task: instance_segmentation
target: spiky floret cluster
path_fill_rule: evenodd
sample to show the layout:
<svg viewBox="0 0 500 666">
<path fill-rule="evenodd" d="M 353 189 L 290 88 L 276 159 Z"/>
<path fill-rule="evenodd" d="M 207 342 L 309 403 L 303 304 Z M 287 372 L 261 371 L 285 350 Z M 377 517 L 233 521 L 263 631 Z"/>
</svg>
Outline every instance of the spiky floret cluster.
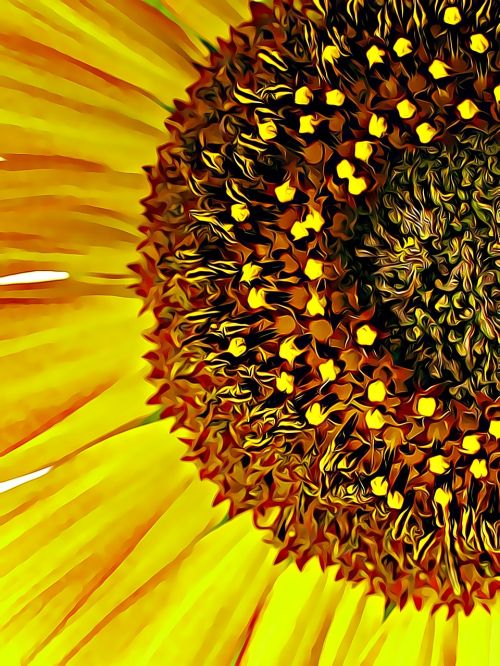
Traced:
<svg viewBox="0 0 500 666">
<path fill-rule="evenodd" d="M 159 149 L 158 164 L 149 170 L 152 194 L 147 198 L 139 292 L 158 323 L 149 336 L 156 348 L 148 356 L 158 390 L 154 400 L 191 432 L 188 458 L 198 461 L 202 476 L 214 480 L 235 513 L 252 509 L 257 526 L 270 529 L 281 558 L 292 554 L 300 566 L 314 555 L 349 579 L 370 581 L 371 589 L 402 605 L 411 596 L 418 605 L 432 588 L 442 603 L 465 605 L 492 597 L 500 582 L 499 499 L 500 405 L 493 390 L 497 369 L 488 366 L 486 383 L 476 371 L 479 344 L 498 362 L 498 341 L 491 338 L 489 327 L 499 325 L 490 301 L 498 302 L 498 198 L 487 185 L 497 174 L 496 156 L 478 157 L 478 145 L 493 145 L 498 119 L 498 59 L 492 2 L 473 2 L 446 6 L 436 1 L 304 2 L 300 8 L 281 0 L 271 9 L 254 4 L 252 21 L 234 30 L 189 91 L 190 103 L 180 103 L 167 123 L 171 140 Z M 422 230 L 405 238 L 405 229 L 424 188 L 421 164 L 434 174 L 449 154 L 465 160 L 467 148 L 453 147 L 466 136 L 480 179 L 466 202 L 470 220 L 462 240 L 445 200 L 430 206 L 430 215 L 441 215 L 447 228 L 435 247 Z M 436 306 L 443 294 L 462 312 L 463 300 L 479 292 L 472 336 L 441 320 L 441 345 L 429 360 Z M 458 367 L 449 388 L 433 380 L 451 355 Z M 430 184 L 430 199 L 457 182 L 442 170 Z M 478 234 L 480 260 L 474 264 L 472 242 L 466 234 Z M 442 276 L 436 293 L 425 262 Z M 375 252 L 373 274 L 366 270 L 367 251 Z M 418 276 L 407 296 L 404 292 L 415 265 Z M 457 264 L 461 288 L 450 277 Z M 459 401 L 464 385 L 473 400 Z M 399 189 L 412 177 L 407 197 Z"/>
</svg>

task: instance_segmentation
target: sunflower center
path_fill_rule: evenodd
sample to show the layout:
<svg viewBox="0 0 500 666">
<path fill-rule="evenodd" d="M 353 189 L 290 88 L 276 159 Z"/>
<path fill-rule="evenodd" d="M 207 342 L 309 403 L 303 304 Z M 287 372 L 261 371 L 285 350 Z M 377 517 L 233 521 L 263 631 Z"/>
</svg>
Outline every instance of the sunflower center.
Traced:
<svg viewBox="0 0 500 666">
<path fill-rule="evenodd" d="M 474 405 L 476 394 L 481 391 L 493 397 L 500 393 L 499 341 L 500 337 L 500 281 L 499 277 L 500 241 L 499 221 L 500 211 L 500 172 L 498 160 L 499 146 L 492 137 L 473 134 L 449 145 L 442 145 L 405 153 L 402 160 L 393 166 L 375 214 L 357 222 L 350 257 L 351 264 L 358 267 L 364 306 L 375 305 L 381 325 L 391 334 L 386 343 L 396 361 L 413 369 L 414 379 L 425 389 L 437 384 L 451 395 Z"/>
<path fill-rule="evenodd" d="M 158 164 L 149 170 L 152 191 L 146 202 L 147 221 L 139 290 L 158 322 L 149 336 L 156 348 L 149 355 L 163 415 L 173 415 L 188 431 L 189 455 L 231 504 L 231 514 L 251 510 L 257 526 L 270 531 L 280 558 L 292 556 L 301 567 L 311 556 L 336 566 L 347 579 L 364 580 L 391 602 L 420 601 L 430 591 L 449 606 L 491 599 L 500 581 L 499 496 L 500 404 L 498 400 L 498 147 L 493 139 L 497 89 L 487 68 L 495 26 L 476 2 L 482 39 L 469 27 L 445 22 L 433 2 L 392 1 L 335 3 L 335 12 L 326 0 L 297 3 L 276 0 L 273 10 L 255 2 L 252 21 L 240 27 L 207 66 L 168 122 L 169 142 L 160 148 Z"/>
</svg>

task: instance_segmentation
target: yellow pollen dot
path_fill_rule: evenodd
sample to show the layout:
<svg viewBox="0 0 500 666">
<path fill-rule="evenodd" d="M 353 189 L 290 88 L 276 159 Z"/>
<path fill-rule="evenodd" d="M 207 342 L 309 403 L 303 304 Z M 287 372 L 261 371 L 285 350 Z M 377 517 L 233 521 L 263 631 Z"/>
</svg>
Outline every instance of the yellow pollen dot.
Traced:
<svg viewBox="0 0 500 666">
<path fill-rule="evenodd" d="M 320 298 L 317 294 L 313 294 L 308 302 L 306 307 L 307 313 L 311 316 L 324 315 L 325 311 L 326 300 L 324 297 Z"/>
<path fill-rule="evenodd" d="M 384 383 L 380 380 L 375 380 L 369 384 L 367 393 L 369 402 L 382 402 L 385 400 L 387 392 Z"/>
<path fill-rule="evenodd" d="M 315 403 L 308 408 L 305 415 L 308 422 L 312 425 L 320 425 L 325 421 L 327 417 L 327 413 L 323 411 L 319 403 Z"/>
<path fill-rule="evenodd" d="M 293 224 L 291 230 L 291 234 L 295 240 L 299 240 L 304 238 L 308 236 L 308 232 L 307 228 L 304 224 L 298 221 Z"/>
<path fill-rule="evenodd" d="M 481 448 L 481 443 L 478 434 L 473 434 L 471 435 L 466 435 L 463 439 L 462 444 L 462 448 L 461 446 L 463 452 L 472 455 L 477 453 Z"/>
<path fill-rule="evenodd" d="M 249 218 L 250 212 L 246 204 L 236 203 L 231 206 L 231 214 L 232 218 L 238 222 L 243 222 Z"/>
<path fill-rule="evenodd" d="M 317 232 L 320 231 L 324 224 L 324 219 L 320 213 L 315 209 L 311 209 L 311 213 L 308 213 L 303 223 L 307 229 L 311 229 Z"/>
<path fill-rule="evenodd" d="M 338 374 L 338 368 L 334 365 L 334 361 L 330 358 L 329 360 L 319 365 L 319 370 L 321 377 L 324 382 L 329 381 L 333 381 L 337 378 Z"/>
<path fill-rule="evenodd" d="M 429 469 L 432 473 L 437 475 L 442 474 L 448 470 L 450 465 L 448 461 L 441 455 L 437 455 L 430 458 L 428 462 L 429 464 Z"/>
<path fill-rule="evenodd" d="M 356 340 L 358 344 L 366 346 L 371 346 L 375 341 L 377 337 L 377 332 L 373 327 L 368 324 L 364 324 L 356 329 Z"/>
<path fill-rule="evenodd" d="M 228 352 L 234 356 L 238 357 L 242 355 L 246 352 L 247 348 L 245 342 L 245 340 L 241 337 L 236 337 L 231 340 L 228 348 Z"/>
<path fill-rule="evenodd" d="M 495 438 L 500 439 L 500 420 L 492 420 L 489 426 L 489 431 L 488 429 L 489 434 L 493 436 Z"/>
<path fill-rule="evenodd" d="M 277 125 L 272 120 L 268 120 L 257 124 L 258 130 L 259 135 L 262 140 L 267 141 L 272 139 L 276 137 L 278 133 Z"/>
<path fill-rule="evenodd" d="M 281 372 L 280 376 L 276 378 L 276 386 L 278 390 L 284 392 L 288 394 L 292 393 L 294 389 L 294 376 L 286 372 Z"/>
<path fill-rule="evenodd" d="M 368 130 L 370 134 L 379 138 L 382 137 L 387 130 L 387 124 L 386 119 L 382 117 L 375 114 L 372 114 L 369 124 Z"/>
<path fill-rule="evenodd" d="M 299 129 L 299 134 L 309 134 L 314 133 L 317 122 L 313 115 L 307 115 L 300 118 Z"/>
<path fill-rule="evenodd" d="M 410 119 L 415 115 L 417 108 L 415 105 L 408 100 L 403 100 L 397 104 L 397 109 L 399 114 L 402 119 Z"/>
<path fill-rule="evenodd" d="M 294 99 L 296 104 L 301 105 L 307 105 L 313 100 L 313 95 L 310 89 L 306 86 L 301 86 L 303 87 L 298 88 L 295 94 Z"/>
<path fill-rule="evenodd" d="M 279 348 L 279 357 L 287 361 L 292 364 L 297 356 L 299 356 L 302 352 L 296 347 L 295 343 L 295 339 L 292 337 L 282 342 Z"/>
<path fill-rule="evenodd" d="M 444 22 L 449 25 L 457 25 L 461 20 L 461 15 L 459 10 L 456 6 L 446 7 L 444 14 Z"/>
<path fill-rule="evenodd" d="M 388 483 L 386 479 L 382 476 L 378 476 L 373 478 L 370 483 L 373 494 L 377 496 L 385 496 L 388 491 Z"/>
<path fill-rule="evenodd" d="M 250 283 L 260 275 L 262 268 L 252 263 L 248 263 L 243 266 L 241 282 L 245 282 Z"/>
<path fill-rule="evenodd" d="M 280 185 L 275 188 L 275 194 L 279 202 L 284 203 L 291 202 L 294 198 L 296 192 L 296 188 L 290 185 L 290 180 L 286 180 L 283 184 Z"/>
<path fill-rule="evenodd" d="M 326 102 L 328 105 L 341 107 L 340 106 L 344 103 L 345 99 L 345 94 L 338 89 L 334 89 L 326 93 Z"/>
<path fill-rule="evenodd" d="M 470 49 L 478 53 L 484 53 L 489 47 L 489 41 L 484 35 L 480 34 L 473 34 L 470 39 Z"/>
<path fill-rule="evenodd" d="M 412 51 L 412 45 L 410 41 L 406 38 L 401 37 L 397 39 L 393 47 L 393 49 L 398 56 L 402 57 L 411 53 Z"/>
<path fill-rule="evenodd" d="M 450 69 L 448 65 L 442 61 L 435 59 L 428 68 L 430 73 L 436 80 L 449 76 Z"/>
<path fill-rule="evenodd" d="M 417 402 L 417 411 L 419 415 L 427 417 L 431 417 L 435 412 L 437 405 L 435 398 L 431 397 L 420 397 Z"/>
<path fill-rule="evenodd" d="M 428 123 L 424 122 L 416 127 L 416 132 L 421 142 L 425 144 L 429 143 L 432 139 L 437 133 L 437 130 Z"/>
<path fill-rule="evenodd" d="M 434 494 L 434 499 L 435 503 L 444 507 L 448 506 L 452 498 L 452 494 L 448 491 L 447 491 L 442 488 L 438 488 Z"/>
<path fill-rule="evenodd" d="M 373 45 L 367 50 L 366 55 L 369 63 L 369 67 L 371 67 L 375 64 L 379 63 L 383 63 L 383 56 L 385 55 L 385 51 L 377 46 Z"/>
<path fill-rule="evenodd" d="M 369 141 L 357 141 L 355 145 L 355 156 L 356 158 L 366 162 L 368 161 L 373 152 L 373 144 Z"/>
<path fill-rule="evenodd" d="M 354 195 L 358 195 L 367 189 L 367 183 L 363 177 L 350 177 L 348 184 L 348 192 Z"/>
<path fill-rule="evenodd" d="M 470 467 L 470 471 L 473 476 L 477 479 L 484 478 L 488 476 L 488 470 L 486 460 L 482 459 L 474 459 Z"/>
<path fill-rule="evenodd" d="M 249 293 L 248 298 L 248 303 L 249 307 L 253 309 L 257 309 L 261 307 L 266 307 L 267 305 L 265 298 L 265 290 L 263 289 L 252 288 Z"/>
<path fill-rule="evenodd" d="M 340 51 L 337 45 L 329 45 L 324 48 L 323 53 L 323 58 L 324 60 L 333 64 L 335 60 L 340 57 Z"/>
<path fill-rule="evenodd" d="M 379 430 L 384 426 L 385 422 L 384 418 L 382 414 L 379 409 L 373 409 L 366 413 L 365 420 L 366 420 L 366 424 L 369 429 L 374 429 Z"/>
<path fill-rule="evenodd" d="M 387 502 L 388 506 L 393 509 L 400 509 L 403 504 L 403 496 L 400 492 L 396 491 L 394 492 L 389 492 Z"/>
<path fill-rule="evenodd" d="M 308 259 L 305 267 L 304 272 L 308 278 L 312 280 L 317 279 L 323 276 L 323 262 L 315 259 Z"/>
<path fill-rule="evenodd" d="M 500 103 L 500 85 L 497 85 L 494 89 L 494 94 L 495 100 L 497 104 Z"/>
<path fill-rule="evenodd" d="M 355 173 L 355 168 L 347 159 L 343 159 L 337 166 L 336 171 L 337 169 L 337 174 L 339 178 L 350 178 Z"/>
<path fill-rule="evenodd" d="M 473 101 L 469 99 L 467 99 L 457 105 L 457 109 L 461 117 L 465 120 L 469 120 L 473 118 L 479 111 L 479 109 Z"/>
</svg>

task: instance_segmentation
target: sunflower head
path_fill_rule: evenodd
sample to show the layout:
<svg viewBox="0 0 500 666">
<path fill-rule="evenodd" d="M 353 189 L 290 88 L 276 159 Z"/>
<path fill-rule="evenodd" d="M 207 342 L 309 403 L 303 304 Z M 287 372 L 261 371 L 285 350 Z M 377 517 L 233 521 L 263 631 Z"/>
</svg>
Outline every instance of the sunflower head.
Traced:
<svg viewBox="0 0 500 666">
<path fill-rule="evenodd" d="M 317 556 L 323 565 L 336 564 L 344 578 L 367 581 L 373 590 L 402 605 L 410 596 L 419 604 L 426 595 L 452 606 L 490 599 L 498 587 L 499 561 L 498 393 L 499 293 L 498 89 L 493 64 L 494 23 L 491 2 L 443 7 L 439 2 L 286 2 L 278 0 L 271 9 L 254 4 L 252 20 L 236 29 L 211 59 L 167 123 L 169 135 L 149 173 L 152 192 L 147 196 L 140 292 L 157 321 L 149 336 L 156 348 L 149 355 L 157 388 L 156 401 L 190 431 L 188 458 L 198 461 L 202 475 L 218 483 L 220 498 L 229 498 L 233 514 L 251 509 L 257 526 L 270 530 L 280 560 L 292 554 L 299 566 Z"/>
</svg>

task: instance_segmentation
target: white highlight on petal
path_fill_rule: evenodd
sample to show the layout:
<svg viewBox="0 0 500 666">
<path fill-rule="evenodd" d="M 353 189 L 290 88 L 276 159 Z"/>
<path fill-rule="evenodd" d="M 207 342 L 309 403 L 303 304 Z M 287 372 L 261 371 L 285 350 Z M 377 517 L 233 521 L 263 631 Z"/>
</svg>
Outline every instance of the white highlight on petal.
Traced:
<svg viewBox="0 0 500 666">
<path fill-rule="evenodd" d="M 2 493 L 40 477 L 48 473 L 53 467 L 47 467 L 25 475 L 6 481 L 0 482 L 0 493 Z"/>
<path fill-rule="evenodd" d="M 13 274 L 0 277 L 0 286 L 20 284 L 27 284 L 49 282 L 67 279 L 70 277 L 69 273 L 62 271 L 30 271 L 21 273 Z"/>
</svg>

